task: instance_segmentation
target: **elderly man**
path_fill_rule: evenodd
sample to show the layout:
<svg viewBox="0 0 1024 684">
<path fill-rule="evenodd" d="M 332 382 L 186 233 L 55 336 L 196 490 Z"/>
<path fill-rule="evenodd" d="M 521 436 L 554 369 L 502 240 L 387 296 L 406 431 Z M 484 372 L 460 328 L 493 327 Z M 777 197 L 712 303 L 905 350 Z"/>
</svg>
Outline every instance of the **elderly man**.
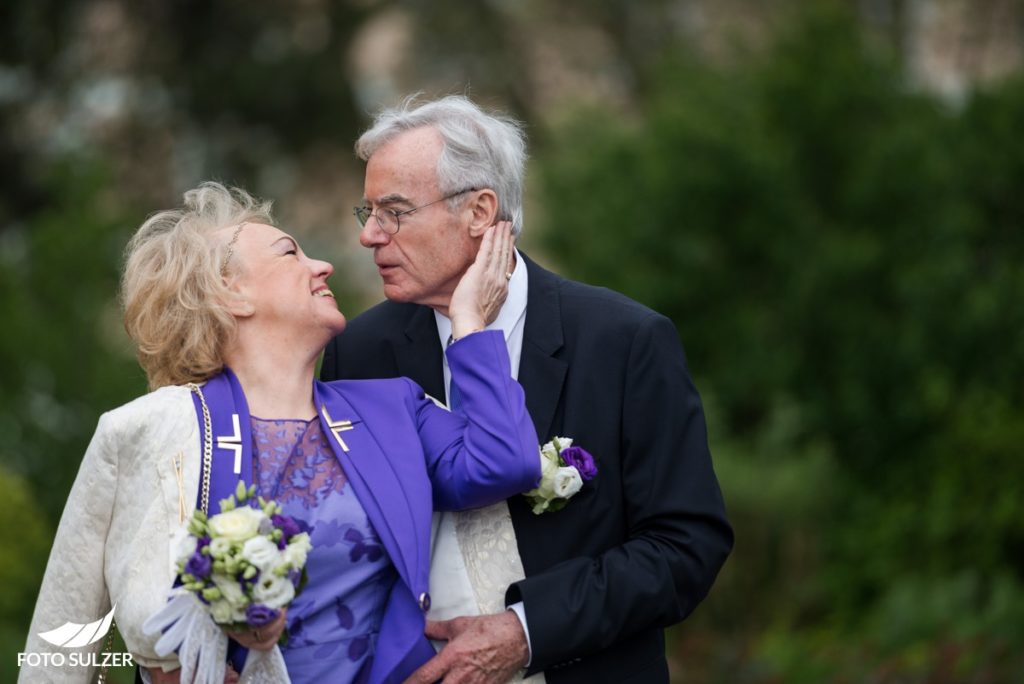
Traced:
<svg viewBox="0 0 1024 684">
<path fill-rule="evenodd" d="M 686 618 L 708 592 L 734 541 L 708 451 L 704 416 L 674 327 L 668 319 L 617 293 L 560 278 L 517 251 L 507 300 L 491 327 L 504 332 L 516 378 L 525 389 L 527 406 L 540 438 L 567 437 L 592 454 L 598 471 L 561 510 L 536 514 L 522 495 L 483 511 L 449 514 L 437 520 L 429 594 L 420 603 L 429 612 L 428 636 L 447 645 L 409 681 L 502 682 L 525 676 L 549 682 L 668 682 L 663 629 Z M 447 308 L 454 286 L 474 258 L 484 230 L 498 220 L 511 220 L 517 236 L 522 228 L 522 189 L 526 150 L 521 126 L 504 116 L 486 113 L 464 97 L 452 97 L 383 111 L 355 145 L 366 163 L 363 206 L 356 208 L 362 245 L 372 250 L 387 300 L 354 319 L 326 349 L 323 379 L 409 376 L 433 396 L 459 401 L 441 351 L 451 339 Z"/>
</svg>

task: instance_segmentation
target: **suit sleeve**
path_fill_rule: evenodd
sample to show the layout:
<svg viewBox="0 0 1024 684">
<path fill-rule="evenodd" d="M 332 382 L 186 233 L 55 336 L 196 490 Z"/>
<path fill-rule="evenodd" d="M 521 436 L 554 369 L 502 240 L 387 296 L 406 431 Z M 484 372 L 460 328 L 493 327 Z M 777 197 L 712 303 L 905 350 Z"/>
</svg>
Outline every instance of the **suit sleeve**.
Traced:
<svg viewBox="0 0 1024 684">
<path fill-rule="evenodd" d="M 486 331 L 472 334 L 451 345 L 447 352 L 453 383 L 459 389 L 462 407 L 453 413 L 439 407 L 426 397 L 416 403 L 417 426 L 427 457 L 435 508 L 439 510 L 460 510 L 488 505 L 536 486 L 540 476 L 540 460 L 535 430 L 526 409 L 523 389 L 511 376 L 507 350 L 501 332 Z"/>
<path fill-rule="evenodd" d="M 104 549 L 112 517 L 117 481 L 117 465 L 115 440 L 104 416 L 100 420 L 97 430 L 86 452 L 65 506 L 50 554 L 31 624 L 25 652 L 51 652 L 60 649 L 42 640 L 37 634 L 59 628 L 67 622 L 86 624 L 104 617 L 110 611 L 110 600 L 104 577 Z M 93 667 L 30 667 L 26 665 L 20 672 L 18 683 L 61 681 L 92 681 Z M 104 644 L 101 639 L 86 649 L 95 652 Z"/>
<path fill-rule="evenodd" d="M 595 557 L 580 557 L 565 561 L 509 587 L 505 603 L 524 601 L 533 654 L 530 673 L 580 658 L 648 629 L 665 627 L 683 620 L 706 595 L 732 546 L 733 537 L 711 461 L 702 406 L 689 374 L 674 326 L 667 318 L 653 313 L 638 326 L 629 353 L 622 410 L 621 467 L 628 539 Z"/>
</svg>

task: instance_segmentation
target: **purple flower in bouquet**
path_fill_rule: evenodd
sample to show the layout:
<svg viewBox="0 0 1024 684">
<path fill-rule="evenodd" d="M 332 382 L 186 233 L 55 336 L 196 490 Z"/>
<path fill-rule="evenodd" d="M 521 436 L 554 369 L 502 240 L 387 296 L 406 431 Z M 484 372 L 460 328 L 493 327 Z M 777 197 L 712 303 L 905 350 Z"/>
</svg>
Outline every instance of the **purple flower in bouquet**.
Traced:
<svg viewBox="0 0 1024 684">
<path fill-rule="evenodd" d="M 299 526 L 293 518 L 275 513 L 271 518 L 273 525 L 282 531 L 285 542 L 291 539 L 294 535 L 298 534 L 302 531 Z"/>
<path fill-rule="evenodd" d="M 258 629 L 276 620 L 280 614 L 279 610 L 271 608 L 262 604 L 250 604 L 245 611 L 247 624 Z"/>
<path fill-rule="evenodd" d="M 575 446 L 570 446 L 560 452 L 560 456 L 567 466 L 575 467 L 584 481 L 592 479 L 596 475 L 598 471 L 591 454 L 581 447 Z"/>
<path fill-rule="evenodd" d="M 202 553 L 201 548 L 197 545 L 196 551 L 189 559 L 184 568 L 185 573 L 189 574 L 198 579 L 205 579 L 209 577 L 212 569 L 212 560 L 210 556 Z"/>
</svg>

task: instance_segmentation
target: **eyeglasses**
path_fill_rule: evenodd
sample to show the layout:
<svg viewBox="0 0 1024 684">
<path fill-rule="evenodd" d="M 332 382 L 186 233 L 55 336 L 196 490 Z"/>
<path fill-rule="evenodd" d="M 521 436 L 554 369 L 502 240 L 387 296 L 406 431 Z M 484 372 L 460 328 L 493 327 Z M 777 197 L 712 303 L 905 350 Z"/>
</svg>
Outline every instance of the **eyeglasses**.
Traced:
<svg viewBox="0 0 1024 684">
<path fill-rule="evenodd" d="M 400 227 L 400 217 L 430 206 L 453 198 L 466 193 L 475 191 L 479 188 L 472 187 L 458 191 L 423 205 L 402 211 L 379 207 L 375 213 L 371 213 L 371 208 L 366 206 L 354 207 L 354 213 L 361 227 L 365 226 L 371 216 L 375 218 L 380 229 L 388 235 L 398 234 Z"/>
</svg>

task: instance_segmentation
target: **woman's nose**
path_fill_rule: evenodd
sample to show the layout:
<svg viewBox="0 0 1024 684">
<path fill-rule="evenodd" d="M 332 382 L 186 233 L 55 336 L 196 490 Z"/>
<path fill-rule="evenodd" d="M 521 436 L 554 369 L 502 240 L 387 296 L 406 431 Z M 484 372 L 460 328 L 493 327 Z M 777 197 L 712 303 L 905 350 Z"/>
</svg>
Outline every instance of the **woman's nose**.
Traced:
<svg viewBox="0 0 1024 684">
<path fill-rule="evenodd" d="M 329 262 L 315 259 L 310 259 L 311 267 L 315 275 L 319 277 L 320 276 L 328 277 L 333 273 L 334 269 L 333 265 Z"/>
</svg>

